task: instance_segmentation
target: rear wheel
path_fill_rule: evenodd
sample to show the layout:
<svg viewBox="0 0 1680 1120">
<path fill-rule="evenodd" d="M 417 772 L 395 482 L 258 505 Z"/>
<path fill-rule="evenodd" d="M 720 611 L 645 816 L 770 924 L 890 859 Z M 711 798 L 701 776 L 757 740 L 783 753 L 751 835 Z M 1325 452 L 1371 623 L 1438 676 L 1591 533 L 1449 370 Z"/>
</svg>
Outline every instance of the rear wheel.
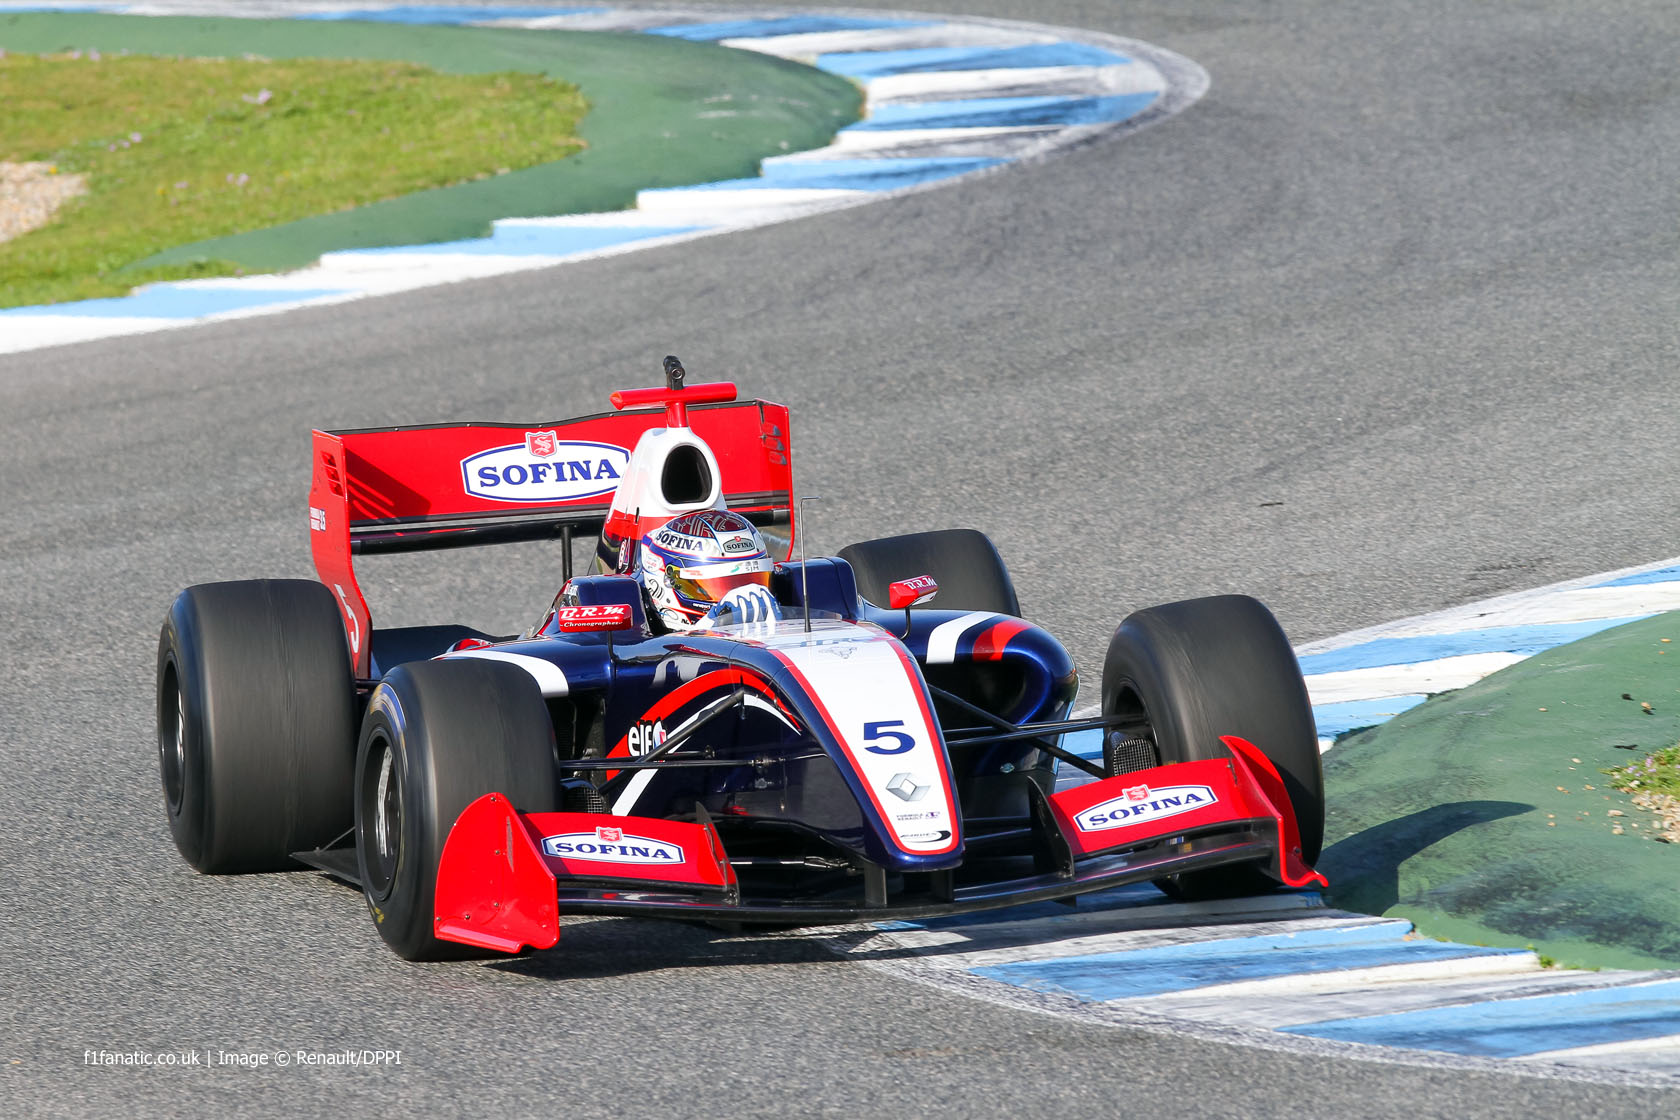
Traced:
<svg viewBox="0 0 1680 1120">
<path fill-rule="evenodd" d="M 195 869 L 208 874 L 285 870 L 299 867 L 289 853 L 325 846 L 350 827 L 355 689 L 340 613 L 330 591 L 313 580 L 262 580 L 200 585 L 183 590 L 172 605 L 161 630 L 157 658 L 156 715 L 160 769 L 171 833 L 182 855 Z"/>
<path fill-rule="evenodd" d="M 1104 715 L 1119 717 L 1119 726 L 1108 733 L 1112 742 L 1138 757 L 1138 747 L 1153 743 L 1160 764 L 1229 757 L 1220 736 L 1239 736 L 1254 744 L 1273 762 L 1282 777 L 1299 829 L 1303 858 L 1311 865 L 1321 852 L 1324 823 L 1322 771 L 1312 710 L 1294 653 L 1277 621 L 1263 604 L 1246 596 L 1219 596 L 1156 606 L 1129 615 L 1112 638 L 1104 664 L 1102 698 Z M 1180 874 L 1158 884 L 1179 897 L 1224 897 L 1273 889 L 1278 883 L 1251 864 Z"/>
<path fill-rule="evenodd" d="M 489 660 L 464 659 L 416 662 L 399 666 L 383 679 L 370 701 L 357 752 L 354 797 L 358 867 L 369 909 L 384 940 L 399 956 L 411 960 L 457 959 L 482 954 L 465 946 L 440 940 L 433 936 L 436 877 L 444 843 L 459 814 L 484 793 L 501 792 L 522 812 L 553 812 L 559 808 L 553 725 L 536 682 L 519 667 Z"/>
<path fill-rule="evenodd" d="M 837 555 L 852 567 L 860 595 L 870 602 L 883 607 L 887 604 L 889 584 L 920 575 L 933 575 L 940 588 L 932 606 L 939 609 L 983 611 L 1020 616 L 1018 599 L 1001 556 L 987 536 L 973 529 L 950 529 L 902 535 L 857 543 L 841 549 Z"/>
</svg>

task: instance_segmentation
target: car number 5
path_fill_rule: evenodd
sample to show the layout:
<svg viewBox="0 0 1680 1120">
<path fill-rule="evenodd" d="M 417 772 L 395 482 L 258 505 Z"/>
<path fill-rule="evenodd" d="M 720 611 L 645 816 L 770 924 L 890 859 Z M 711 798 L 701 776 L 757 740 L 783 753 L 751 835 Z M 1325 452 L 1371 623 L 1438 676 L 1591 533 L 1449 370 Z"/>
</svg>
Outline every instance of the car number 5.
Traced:
<svg viewBox="0 0 1680 1120">
<path fill-rule="evenodd" d="M 864 739 L 869 742 L 865 749 L 873 753 L 885 755 L 895 755 L 904 753 L 912 749 L 916 744 L 915 738 L 906 732 L 891 729 L 905 726 L 905 721 L 901 720 L 866 722 L 863 727 Z M 891 740 L 891 744 L 881 745 L 879 740 Z"/>
</svg>

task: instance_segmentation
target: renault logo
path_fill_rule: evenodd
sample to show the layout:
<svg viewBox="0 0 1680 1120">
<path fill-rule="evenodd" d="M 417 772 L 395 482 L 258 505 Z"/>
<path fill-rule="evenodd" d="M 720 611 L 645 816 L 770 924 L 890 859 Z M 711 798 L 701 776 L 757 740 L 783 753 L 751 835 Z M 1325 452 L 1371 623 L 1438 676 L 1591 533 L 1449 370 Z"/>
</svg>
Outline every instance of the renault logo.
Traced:
<svg viewBox="0 0 1680 1120">
<path fill-rule="evenodd" d="M 888 791 L 906 802 L 914 802 L 924 797 L 930 787 L 926 785 L 918 784 L 909 773 L 898 773 L 891 778 L 886 787 Z"/>
</svg>

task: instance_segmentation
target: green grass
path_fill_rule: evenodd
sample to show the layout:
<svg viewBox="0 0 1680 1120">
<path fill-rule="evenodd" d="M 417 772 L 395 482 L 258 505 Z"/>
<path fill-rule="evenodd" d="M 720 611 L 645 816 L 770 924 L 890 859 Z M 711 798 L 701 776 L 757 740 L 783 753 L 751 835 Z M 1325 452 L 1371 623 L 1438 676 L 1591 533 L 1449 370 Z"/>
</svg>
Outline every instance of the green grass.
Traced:
<svg viewBox="0 0 1680 1120">
<path fill-rule="evenodd" d="M 126 267 L 171 246 L 258 229 L 558 160 L 583 148 L 576 129 L 588 106 L 575 86 L 535 73 L 447 74 L 401 61 L 174 58 L 77 52 L 55 55 L 3 54 L 0 66 L 0 161 L 50 161 L 61 172 L 87 175 L 88 193 L 67 203 L 50 225 L 0 244 L 0 307 L 122 295 L 137 284 L 162 279 L 235 273 L 237 265 L 212 260 L 125 271 Z"/>
<path fill-rule="evenodd" d="M 1643 792 L 1680 797 L 1680 744 L 1659 750 L 1625 766 L 1605 769 L 1601 772 L 1610 776 L 1613 787 L 1627 793 Z"/>
</svg>

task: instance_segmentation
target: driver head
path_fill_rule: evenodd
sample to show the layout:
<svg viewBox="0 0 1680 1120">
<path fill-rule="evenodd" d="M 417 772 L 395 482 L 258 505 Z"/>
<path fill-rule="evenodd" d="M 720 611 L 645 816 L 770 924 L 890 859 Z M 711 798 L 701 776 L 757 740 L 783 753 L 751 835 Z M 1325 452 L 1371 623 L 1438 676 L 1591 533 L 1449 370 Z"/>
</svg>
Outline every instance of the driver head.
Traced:
<svg viewBox="0 0 1680 1120">
<path fill-rule="evenodd" d="M 646 534 L 639 543 L 636 560 L 637 572 L 651 605 L 667 629 L 677 631 L 693 629 L 719 619 L 726 614 L 741 621 L 756 621 L 780 615 L 769 589 L 773 561 L 759 532 L 745 517 L 731 511 L 707 509 L 683 514 Z"/>
</svg>

